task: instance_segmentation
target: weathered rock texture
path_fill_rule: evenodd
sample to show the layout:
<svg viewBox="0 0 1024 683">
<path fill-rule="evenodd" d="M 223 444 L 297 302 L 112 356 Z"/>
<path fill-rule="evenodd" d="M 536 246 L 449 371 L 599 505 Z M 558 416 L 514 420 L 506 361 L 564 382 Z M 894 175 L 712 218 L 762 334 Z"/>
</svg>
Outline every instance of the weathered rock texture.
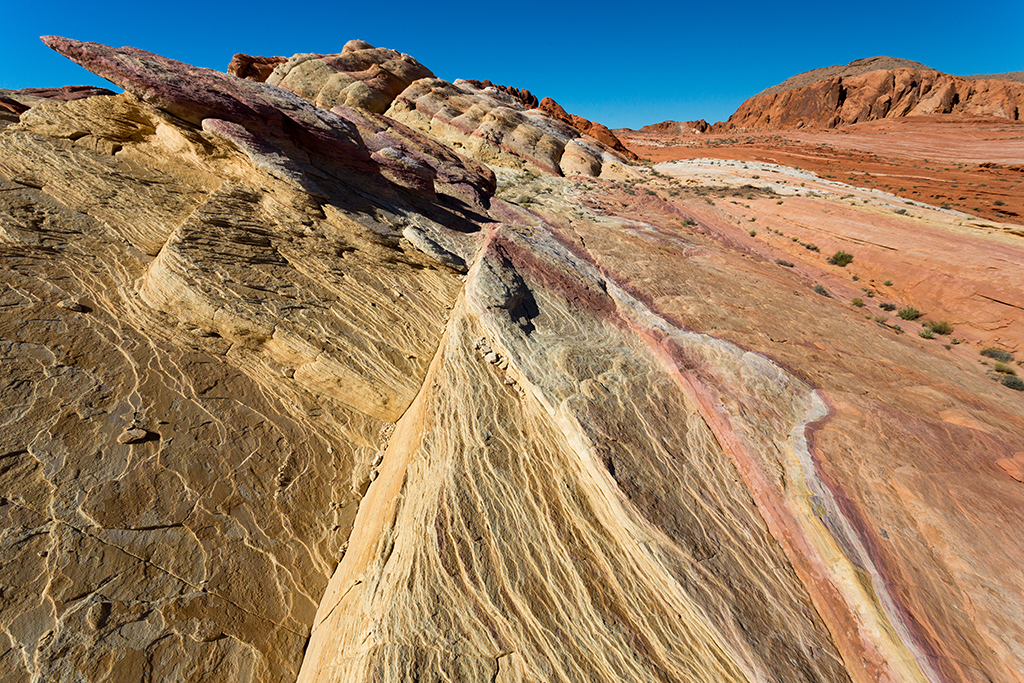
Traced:
<svg viewBox="0 0 1024 683">
<path fill-rule="evenodd" d="M 964 78 L 941 73 L 914 62 L 878 57 L 853 61 L 848 65 L 824 68 L 798 75 L 745 101 L 727 121 L 716 125 L 716 130 L 755 130 L 809 127 L 831 128 L 865 121 L 921 115 L 948 114 L 997 117 L 1017 121 L 1024 112 L 1024 84 L 1011 79 L 989 78 Z"/>
<path fill-rule="evenodd" d="M 808 282 L 745 243 L 734 217 L 703 202 L 673 204 L 659 197 L 668 182 L 632 170 L 628 184 L 557 177 L 565 151 L 545 176 L 534 172 L 545 146 L 568 132 L 498 88 L 419 78 L 382 115 L 360 106 L 317 107 L 282 87 L 200 69 L 144 52 L 48 37 L 47 44 L 126 89 L 123 95 L 38 104 L 0 132 L 0 549 L 7 563 L 0 605 L 0 679 L 15 681 L 934 681 L 1020 681 L 1023 607 L 1003 596 L 1022 593 L 1024 499 L 1017 464 L 1024 449 L 1024 404 L 969 363 L 935 353 L 810 291 Z M 432 135 L 452 114 L 425 117 L 448 98 L 450 110 L 518 120 L 520 138 L 473 149 L 496 167 L 468 159 Z M 1021 247 L 980 235 L 1008 263 L 1022 263 Z"/>
</svg>

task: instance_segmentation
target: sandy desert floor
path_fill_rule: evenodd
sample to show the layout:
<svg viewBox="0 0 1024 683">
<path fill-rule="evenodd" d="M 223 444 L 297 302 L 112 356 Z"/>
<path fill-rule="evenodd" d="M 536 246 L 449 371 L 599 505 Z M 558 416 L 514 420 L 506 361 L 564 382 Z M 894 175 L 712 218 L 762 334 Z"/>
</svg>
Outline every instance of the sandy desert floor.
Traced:
<svg viewBox="0 0 1024 683">
<path fill-rule="evenodd" d="M 824 178 L 889 192 L 904 198 L 948 207 L 984 218 L 1024 225 L 1024 123 L 995 119 L 967 119 L 943 117 L 914 117 L 868 122 L 838 129 L 670 136 L 635 133 L 622 134 L 625 144 L 642 158 L 657 162 L 694 157 L 770 162 L 815 172 Z"/>
</svg>

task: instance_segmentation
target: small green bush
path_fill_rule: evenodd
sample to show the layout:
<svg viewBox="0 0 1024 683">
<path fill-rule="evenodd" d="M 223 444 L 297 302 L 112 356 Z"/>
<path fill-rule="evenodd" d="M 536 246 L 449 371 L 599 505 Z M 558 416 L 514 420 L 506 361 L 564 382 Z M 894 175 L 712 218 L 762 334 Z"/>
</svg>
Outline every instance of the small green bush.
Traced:
<svg viewBox="0 0 1024 683">
<path fill-rule="evenodd" d="M 696 226 L 696 221 L 692 218 L 688 217 L 682 221 L 683 226 L 687 227 Z"/>
<path fill-rule="evenodd" d="M 935 335 L 931 329 L 927 328 L 924 328 L 919 331 L 919 336 L 926 339 L 933 339 Z"/>
<path fill-rule="evenodd" d="M 833 256 L 828 259 L 829 263 L 843 268 L 853 261 L 854 257 L 850 254 L 841 250 L 836 252 Z"/>
<path fill-rule="evenodd" d="M 979 352 L 983 356 L 1006 363 L 1013 361 L 1013 355 L 1005 350 L 994 347 L 987 347 Z"/>
<path fill-rule="evenodd" d="M 1001 373 L 1008 375 L 1017 375 L 1016 371 L 1011 367 L 1000 362 L 995 363 L 995 371 Z"/>
<path fill-rule="evenodd" d="M 945 335 L 949 335 L 953 331 L 953 327 L 948 322 L 942 321 L 924 321 L 924 326 L 936 334 Z"/>
<path fill-rule="evenodd" d="M 908 211 L 904 208 L 901 208 L 896 210 L 893 212 L 900 215 L 907 215 Z"/>
<path fill-rule="evenodd" d="M 820 295 L 827 297 L 831 296 L 827 290 L 820 284 L 816 284 L 813 288 L 813 291 Z"/>
<path fill-rule="evenodd" d="M 750 236 L 753 237 L 757 235 L 757 231 L 755 230 L 750 230 L 749 233 Z"/>
<path fill-rule="evenodd" d="M 860 298 L 854 298 L 850 301 L 852 305 L 859 308 L 864 306 L 864 301 Z"/>
<path fill-rule="evenodd" d="M 884 287 L 885 286 L 892 286 L 892 284 L 893 284 L 891 280 L 888 279 L 883 282 Z"/>
<path fill-rule="evenodd" d="M 1001 379 L 1001 383 L 1008 388 L 1018 391 L 1024 391 L 1024 380 L 1018 377 L 1009 375 L 1004 375 Z"/>
<path fill-rule="evenodd" d="M 883 310 L 888 311 L 892 311 L 896 310 L 896 305 L 891 303 L 883 302 L 878 305 Z"/>
<path fill-rule="evenodd" d="M 898 310 L 897 314 L 901 319 L 909 321 L 915 320 L 923 314 L 919 310 L 912 306 L 908 305 Z"/>
<path fill-rule="evenodd" d="M 781 259 L 776 259 L 775 263 L 782 266 L 790 268 L 794 267 L 794 263 Z"/>
</svg>

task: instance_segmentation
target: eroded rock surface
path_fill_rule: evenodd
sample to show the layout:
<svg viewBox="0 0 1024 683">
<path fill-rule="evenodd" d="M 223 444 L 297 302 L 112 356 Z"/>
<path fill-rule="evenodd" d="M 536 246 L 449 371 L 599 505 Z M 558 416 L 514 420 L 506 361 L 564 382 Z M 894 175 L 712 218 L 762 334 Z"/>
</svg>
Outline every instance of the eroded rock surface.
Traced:
<svg viewBox="0 0 1024 683">
<path fill-rule="evenodd" d="M 619 172 L 615 153 L 535 108 L 521 91 L 422 76 L 405 87 L 383 114 L 355 101 L 314 103 L 280 86 L 200 69 L 145 52 L 50 37 L 46 43 L 125 88 L 125 94 L 37 104 L 0 132 L 0 548 L 7 562 L 0 604 L 0 679 L 15 681 L 837 681 L 1019 681 L 1021 629 L 1022 592 L 1024 403 L 964 354 L 880 324 L 841 302 L 838 276 L 812 257 L 782 268 L 778 242 L 756 242 L 743 203 L 757 205 L 759 229 L 781 196 L 732 179 L 744 202 L 725 202 L 725 188 L 680 196 L 681 170 Z M 1024 263 L 1013 234 L 970 234 L 971 253 Z M 839 221 L 816 185 L 784 195 L 821 222 Z M 873 278 L 899 259 L 865 247 L 854 262 Z M 1003 266 L 1006 300 L 1020 298 L 1013 266 Z M 935 292 L 900 284 L 908 305 Z M 938 208 L 915 219 L 945 231 Z M 815 278 L 829 278 L 830 298 L 810 290 Z M 576 165 L 605 179 L 564 178 Z M 930 254 L 951 251 L 944 239 L 929 239 Z M 356 40 L 341 55 L 377 50 Z"/>
</svg>

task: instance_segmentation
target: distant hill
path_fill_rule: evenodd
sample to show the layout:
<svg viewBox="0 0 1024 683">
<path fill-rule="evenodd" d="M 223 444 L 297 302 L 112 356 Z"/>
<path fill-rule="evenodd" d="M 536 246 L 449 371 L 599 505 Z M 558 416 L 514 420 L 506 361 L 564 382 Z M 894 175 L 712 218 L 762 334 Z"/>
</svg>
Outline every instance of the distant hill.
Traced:
<svg viewBox="0 0 1024 683">
<path fill-rule="evenodd" d="M 814 127 L 831 128 L 865 121 L 906 116 L 944 114 L 993 117 L 1019 121 L 1024 107 L 1024 72 L 960 77 L 944 73 L 917 62 L 885 56 L 878 56 L 801 73 L 763 91 L 744 102 L 727 122 L 715 124 L 714 130 L 757 130 Z"/>
</svg>

